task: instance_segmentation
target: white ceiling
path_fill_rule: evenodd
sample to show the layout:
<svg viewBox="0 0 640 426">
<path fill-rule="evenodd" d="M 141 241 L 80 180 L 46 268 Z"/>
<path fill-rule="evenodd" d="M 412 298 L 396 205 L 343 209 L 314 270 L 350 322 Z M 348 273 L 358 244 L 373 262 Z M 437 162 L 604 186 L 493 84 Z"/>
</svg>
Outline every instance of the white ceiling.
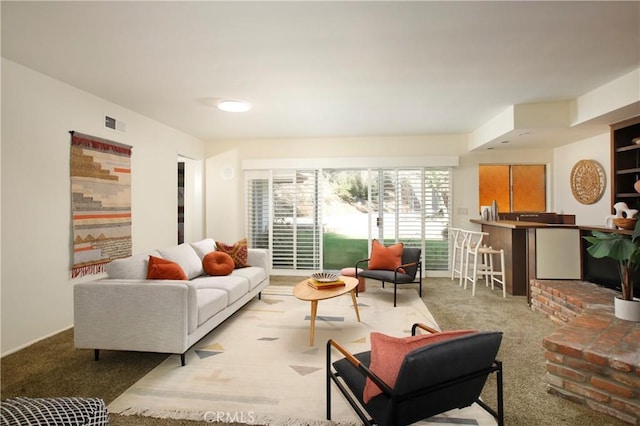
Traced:
<svg viewBox="0 0 640 426">
<path fill-rule="evenodd" d="M 266 2 L 192 2 L 188 1 L 166 2 L 19 2 L 1 1 L 2 56 L 204 140 L 251 138 L 299 138 L 470 133 L 512 105 L 571 100 L 640 67 L 640 2 L 452 2 L 360 2 Z M 213 108 L 214 101 L 223 98 L 240 98 L 254 104 L 249 113 L 226 113 Z M 566 138 L 529 135 L 526 139 L 532 144 L 557 143 Z"/>
</svg>

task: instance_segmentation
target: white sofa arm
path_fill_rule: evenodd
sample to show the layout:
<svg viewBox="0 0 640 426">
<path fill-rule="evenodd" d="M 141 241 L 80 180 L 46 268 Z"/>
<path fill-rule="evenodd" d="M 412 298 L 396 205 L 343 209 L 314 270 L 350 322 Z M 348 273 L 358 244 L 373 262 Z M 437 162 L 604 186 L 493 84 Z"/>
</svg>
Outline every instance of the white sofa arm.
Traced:
<svg viewBox="0 0 640 426">
<path fill-rule="evenodd" d="M 269 249 L 248 248 L 248 254 L 247 263 L 252 266 L 261 267 L 264 269 L 267 277 L 271 274 L 271 260 L 269 254 Z"/>
<path fill-rule="evenodd" d="M 103 279 L 74 285 L 74 339 L 76 348 L 124 350 L 181 354 L 188 349 L 187 338 L 189 326 L 190 287 L 187 281 L 168 281 Z M 195 294 L 191 295 L 195 302 Z"/>
</svg>

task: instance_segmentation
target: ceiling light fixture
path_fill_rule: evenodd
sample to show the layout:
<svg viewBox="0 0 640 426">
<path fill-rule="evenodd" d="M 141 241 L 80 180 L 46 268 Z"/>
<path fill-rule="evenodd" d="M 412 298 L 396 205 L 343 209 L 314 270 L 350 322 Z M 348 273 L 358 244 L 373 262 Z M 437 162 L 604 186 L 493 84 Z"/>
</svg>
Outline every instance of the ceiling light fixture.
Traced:
<svg viewBox="0 0 640 426">
<path fill-rule="evenodd" d="M 218 109 L 229 112 L 245 112 L 251 109 L 251 104 L 247 102 L 239 100 L 222 100 L 217 103 Z"/>
</svg>

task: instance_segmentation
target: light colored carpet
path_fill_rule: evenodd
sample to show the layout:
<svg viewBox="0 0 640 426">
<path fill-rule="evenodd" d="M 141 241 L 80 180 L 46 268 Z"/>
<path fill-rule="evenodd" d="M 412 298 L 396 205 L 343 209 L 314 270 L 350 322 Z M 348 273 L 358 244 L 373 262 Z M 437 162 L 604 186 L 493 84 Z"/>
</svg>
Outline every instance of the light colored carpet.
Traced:
<svg viewBox="0 0 640 426">
<path fill-rule="evenodd" d="M 437 324 L 414 289 L 398 290 L 398 308 L 392 308 L 389 289 L 371 288 L 357 298 L 362 322 L 358 323 L 348 294 L 319 302 L 314 345 L 309 346 L 309 326 L 310 304 L 292 297 L 291 286 L 271 286 L 264 291 L 261 300 L 255 299 L 187 352 L 187 366 L 181 367 L 178 356 L 171 356 L 108 405 L 111 413 L 145 416 L 254 424 L 300 425 L 361 424 L 335 388 L 333 395 L 332 423 L 325 421 L 325 379 L 326 341 L 333 338 L 354 353 L 369 350 L 369 332 L 377 331 L 397 336 L 409 335 L 412 323 L 421 322 L 437 328 Z M 475 405 L 463 410 L 454 410 L 419 424 L 462 424 L 495 425 L 494 419 Z"/>
</svg>

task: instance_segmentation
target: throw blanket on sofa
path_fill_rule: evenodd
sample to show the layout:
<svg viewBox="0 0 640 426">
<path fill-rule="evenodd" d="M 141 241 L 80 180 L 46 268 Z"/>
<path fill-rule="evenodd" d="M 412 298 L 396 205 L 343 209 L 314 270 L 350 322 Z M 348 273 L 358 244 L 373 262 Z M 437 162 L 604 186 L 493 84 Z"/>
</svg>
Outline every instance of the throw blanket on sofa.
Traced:
<svg viewBox="0 0 640 426">
<path fill-rule="evenodd" d="M 73 263 L 71 273 L 72 278 L 103 272 L 105 264 L 114 259 L 128 257 L 132 254 L 131 233 L 131 193 L 130 184 L 131 169 L 130 164 L 131 146 L 125 145 L 71 131 L 71 162 L 70 166 L 73 239 Z"/>
</svg>

